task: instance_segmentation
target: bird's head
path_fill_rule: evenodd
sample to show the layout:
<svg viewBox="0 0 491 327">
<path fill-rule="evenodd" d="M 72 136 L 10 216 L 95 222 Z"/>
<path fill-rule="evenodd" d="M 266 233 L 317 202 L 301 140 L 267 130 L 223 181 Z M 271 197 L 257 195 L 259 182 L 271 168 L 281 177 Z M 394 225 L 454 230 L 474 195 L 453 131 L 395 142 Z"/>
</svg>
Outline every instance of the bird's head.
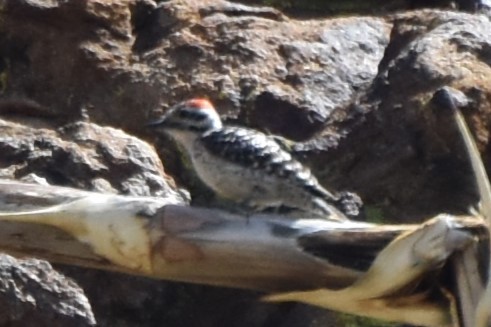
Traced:
<svg viewBox="0 0 491 327">
<path fill-rule="evenodd" d="M 159 131 L 169 134 L 179 140 L 184 137 L 189 137 L 192 135 L 198 135 L 211 130 L 217 129 L 222 127 L 222 123 L 220 118 L 214 107 L 209 100 L 201 98 L 194 98 L 179 103 L 170 108 L 163 116 L 156 120 L 149 123 L 147 126 Z"/>
</svg>

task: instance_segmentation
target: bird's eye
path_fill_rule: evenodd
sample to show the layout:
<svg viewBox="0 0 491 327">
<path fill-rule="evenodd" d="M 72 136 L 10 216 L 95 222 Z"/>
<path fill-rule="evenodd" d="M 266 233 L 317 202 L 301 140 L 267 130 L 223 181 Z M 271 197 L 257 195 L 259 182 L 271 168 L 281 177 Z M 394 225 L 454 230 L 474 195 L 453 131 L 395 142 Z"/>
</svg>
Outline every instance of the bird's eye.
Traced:
<svg viewBox="0 0 491 327">
<path fill-rule="evenodd" d="M 190 112 L 187 110 L 182 110 L 180 111 L 179 112 L 179 117 L 184 118 L 189 118 L 191 116 L 191 112 Z"/>
<path fill-rule="evenodd" d="M 192 111 L 190 112 L 188 117 L 193 120 L 197 122 L 200 122 L 206 120 L 208 116 L 207 115 L 207 114 L 201 111 Z"/>
</svg>

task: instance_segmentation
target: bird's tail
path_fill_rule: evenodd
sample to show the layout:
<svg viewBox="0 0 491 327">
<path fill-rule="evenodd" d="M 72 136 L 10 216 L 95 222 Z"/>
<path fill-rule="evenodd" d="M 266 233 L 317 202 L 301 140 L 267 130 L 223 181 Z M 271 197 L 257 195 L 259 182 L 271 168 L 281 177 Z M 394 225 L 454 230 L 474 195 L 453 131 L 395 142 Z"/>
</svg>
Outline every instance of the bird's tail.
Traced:
<svg viewBox="0 0 491 327">
<path fill-rule="evenodd" d="M 337 194 L 336 199 L 332 204 L 345 215 L 349 218 L 353 218 L 360 219 L 363 203 L 360 197 L 355 193 L 344 191 Z"/>
</svg>

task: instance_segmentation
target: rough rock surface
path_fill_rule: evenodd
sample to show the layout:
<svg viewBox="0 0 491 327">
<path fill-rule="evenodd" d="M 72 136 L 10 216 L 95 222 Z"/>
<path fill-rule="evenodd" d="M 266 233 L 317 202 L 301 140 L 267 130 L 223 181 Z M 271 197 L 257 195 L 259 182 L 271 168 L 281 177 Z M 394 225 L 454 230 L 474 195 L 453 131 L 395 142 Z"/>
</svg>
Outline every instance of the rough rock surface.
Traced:
<svg viewBox="0 0 491 327">
<path fill-rule="evenodd" d="M 50 264 L 44 261 L 33 259 L 18 260 L 5 254 L 0 254 L 0 326 L 90 326 L 95 325 L 95 321 L 90 304 L 81 288 L 71 280 L 65 277 L 53 269 Z"/>
<path fill-rule="evenodd" d="M 444 8 L 448 9 L 457 8 L 461 10 L 473 12 L 483 7 L 487 0 L 457 0 L 453 1 L 449 0 L 389 0 L 382 2 L 375 0 L 367 0 L 363 1 L 353 0 L 334 0 L 330 1 L 316 0 L 307 1 L 297 0 L 284 1 L 282 0 L 233 0 L 231 1 L 248 4 L 260 4 L 272 6 L 285 11 L 287 13 L 296 17 L 321 17 L 351 14 L 363 14 L 380 15 L 403 10 L 427 8 Z"/>
<path fill-rule="evenodd" d="M 402 221 L 422 220 L 441 212 L 463 213 L 475 200 L 467 164 L 452 131 L 455 127 L 437 115 L 429 100 L 436 90 L 446 85 L 459 89 L 470 100 L 464 111 L 477 138 L 487 166 L 491 165 L 489 138 L 491 90 L 491 23 L 487 15 L 438 10 L 422 10 L 383 16 L 354 16 L 338 18 L 292 19 L 273 8 L 249 6 L 220 0 L 183 0 L 163 1 L 141 0 L 0 0 L 0 117 L 1 176 L 110 192 L 145 195 L 168 195 L 184 199 L 163 169 L 151 147 L 121 131 L 155 142 L 167 172 L 204 205 L 209 198 L 195 180 L 173 143 L 166 139 L 157 140 L 144 128 L 144 122 L 164 111 L 171 105 L 190 96 L 207 96 L 216 104 L 223 118 L 229 123 L 250 126 L 294 140 L 292 151 L 310 165 L 323 184 L 334 190 L 347 190 L 359 193 L 365 204 L 369 218 Z M 292 321 L 302 321 L 296 326 L 315 326 L 319 312 L 307 315 L 308 308 L 288 305 L 257 304 L 256 294 L 215 288 L 167 283 L 108 273 L 69 268 L 61 268 L 84 286 L 100 326 L 141 326 L 183 326 L 290 326 Z"/>
<path fill-rule="evenodd" d="M 161 162 L 150 145 L 119 130 L 109 127 L 102 127 L 91 123 L 79 122 L 52 129 L 19 124 L 0 120 L 0 151 L 4 154 L 0 160 L 2 167 L 6 167 L 0 171 L 0 176 L 4 178 L 31 180 L 33 175 L 43 179 L 49 184 L 61 185 L 103 192 L 118 193 L 145 196 L 165 196 L 183 200 L 180 194 L 176 192 L 173 180 L 165 174 Z"/>
<path fill-rule="evenodd" d="M 491 39 L 488 31 L 491 27 L 489 17 L 460 13 L 436 11 L 423 11 L 395 16 L 391 39 L 379 68 L 378 76 L 368 92 L 361 96 L 360 101 L 343 112 L 344 118 L 352 114 L 357 123 L 361 123 L 332 155 L 334 164 L 330 174 L 342 188 L 349 187 L 359 193 L 365 202 L 382 207 L 386 210 L 386 216 L 402 219 L 422 218 L 442 212 L 464 213 L 476 200 L 471 174 L 460 144 L 455 137 L 448 137 L 449 131 L 455 131 L 455 126 L 439 119 L 429 103 L 433 93 L 442 86 L 449 85 L 464 92 L 470 101 L 465 112 L 484 156 L 485 164 L 490 165 L 488 146 L 489 135 L 491 89 L 488 81 L 491 76 Z M 341 118 L 342 124 L 346 125 L 346 119 Z"/>
</svg>

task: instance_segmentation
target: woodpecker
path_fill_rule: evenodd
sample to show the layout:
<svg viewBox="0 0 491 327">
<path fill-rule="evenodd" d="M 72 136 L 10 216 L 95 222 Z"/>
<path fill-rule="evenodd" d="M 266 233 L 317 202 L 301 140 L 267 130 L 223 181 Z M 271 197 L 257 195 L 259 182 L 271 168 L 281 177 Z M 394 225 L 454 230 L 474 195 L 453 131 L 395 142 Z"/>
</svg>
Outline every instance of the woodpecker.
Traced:
<svg viewBox="0 0 491 327">
<path fill-rule="evenodd" d="M 219 196 L 259 210 L 285 207 L 303 213 L 302 217 L 323 218 L 335 221 L 345 221 L 347 217 L 330 204 L 338 199 L 335 196 L 320 185 L 309 169 L 293 158 L 291 154 L 278 144 L 273 137 L 252 129 L 223 125 L 219 115 L 210 101 L 206 99 L 196 98 L 181 102 L 170 108 L 161 118 L 147 124 L 158 131 L 170 135 L 188 154 L 199 178 Z"/>
</svg>

